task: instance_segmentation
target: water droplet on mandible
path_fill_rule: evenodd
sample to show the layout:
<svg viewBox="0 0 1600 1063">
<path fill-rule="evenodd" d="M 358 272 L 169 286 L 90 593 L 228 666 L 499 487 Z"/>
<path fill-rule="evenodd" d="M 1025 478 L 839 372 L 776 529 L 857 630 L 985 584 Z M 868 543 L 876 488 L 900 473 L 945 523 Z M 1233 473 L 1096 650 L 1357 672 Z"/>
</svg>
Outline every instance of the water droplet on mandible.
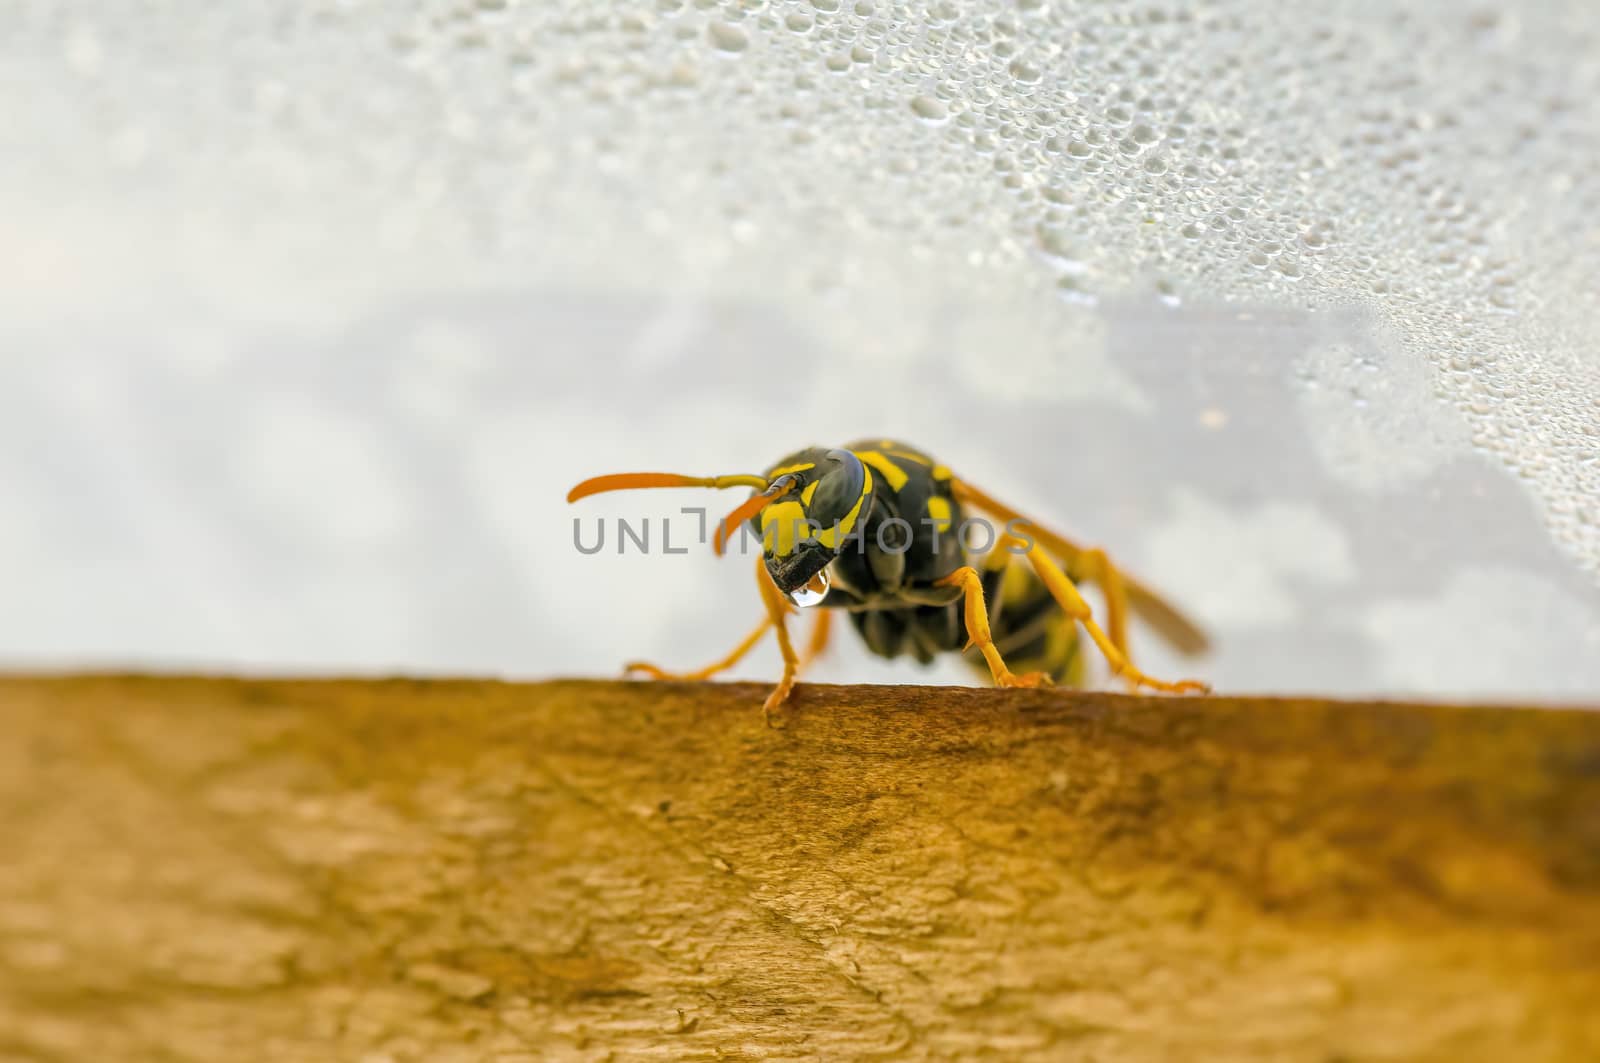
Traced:
<svg viewBox="0 0 1600 1063">
<path fill-rule="evenodd" d="M 806 586 L 797 589 L 791 596 L 796 605 L 805 608 L 817 605 L 826 597 L 830 584 L 827 568 L 823 568 Z"/>
</svg>

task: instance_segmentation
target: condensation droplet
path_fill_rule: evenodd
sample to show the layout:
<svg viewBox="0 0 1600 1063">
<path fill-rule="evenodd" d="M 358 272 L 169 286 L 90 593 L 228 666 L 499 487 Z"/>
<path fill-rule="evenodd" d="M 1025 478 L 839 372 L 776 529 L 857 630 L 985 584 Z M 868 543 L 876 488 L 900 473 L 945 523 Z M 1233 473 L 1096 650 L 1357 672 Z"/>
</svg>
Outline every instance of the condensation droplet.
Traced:
<svg viewBox="0 0 1600 1063">
<path fill-rule="evenodd" d="M 740 27 L 724 22 L 713 22 L 708 25 L 707 34 L 711 44 L 719 50 L 732 53 L 742 52 L 748 48 L 750 42 L 748 34 Z"/>
</svg>

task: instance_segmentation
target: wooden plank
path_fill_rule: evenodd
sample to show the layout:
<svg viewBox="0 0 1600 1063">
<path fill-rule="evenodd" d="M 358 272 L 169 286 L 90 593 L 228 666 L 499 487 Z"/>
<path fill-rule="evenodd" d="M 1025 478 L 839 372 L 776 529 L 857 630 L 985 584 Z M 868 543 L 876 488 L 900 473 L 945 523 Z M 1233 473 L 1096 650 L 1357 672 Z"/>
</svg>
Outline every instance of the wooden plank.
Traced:
<svg viewBox="0 0 1600 1063">
<path fill-rule="evenodd" d="M 279 682 L 107 676 L 0 680 L 0 1058 L 55 1060 L 902 1059 L 1597 1059 L 1600 1045 L 1600 713 L 1236 698 L 1180 699 L 918 687 L 806 687 L 782 730 L 763 727 L 758 686 L 601 683 Z"/>
</svg>

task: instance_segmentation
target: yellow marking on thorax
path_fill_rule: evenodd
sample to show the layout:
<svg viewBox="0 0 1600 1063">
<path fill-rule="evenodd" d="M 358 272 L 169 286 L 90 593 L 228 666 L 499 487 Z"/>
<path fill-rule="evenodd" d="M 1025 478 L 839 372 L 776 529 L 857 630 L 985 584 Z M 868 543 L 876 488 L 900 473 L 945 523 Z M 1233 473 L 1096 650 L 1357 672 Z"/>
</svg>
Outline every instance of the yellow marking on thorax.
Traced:
<svg viewBox="0 0 1600 1063">
<path fill-rule="evenodd" d="M 876 449 L 883 452 L 906 458 L 924 466 L 933 464 L 932 459 L 904 443 L 892 440 L 880 439 Z"/>
<path fill-rule="evenodd" d="M 904 486 L 908 479 L 908 474 L 883 453 L 876 451 L 857 451 L 855 456 L 865 464 L 876 469 L 882 474 L 892 489 L 897 492 Z"/>
</svg>

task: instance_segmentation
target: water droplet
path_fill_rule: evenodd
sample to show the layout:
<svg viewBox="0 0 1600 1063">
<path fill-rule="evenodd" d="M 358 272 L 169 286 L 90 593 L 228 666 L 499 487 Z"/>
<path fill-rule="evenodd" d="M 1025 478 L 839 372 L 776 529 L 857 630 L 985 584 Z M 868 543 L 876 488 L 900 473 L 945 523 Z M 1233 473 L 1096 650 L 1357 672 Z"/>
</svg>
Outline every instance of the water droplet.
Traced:
<svg viewBox="0 0 1600 1063">
<path fill-rule="evenodd" d="M 806 608 L 816 606 L 826 597 L 831 583 L 826 566 L 816 574 L 807 585 L 796 590 L 791 596 L 796 605 L 802 608 Z"/>
<path fill-rule="evenodd" d="M 911 100 L 911 108 L 918 117 L 930 122 L 943 122 L 948 116 L 948 111 L 944 103 L 933 97 L 925 95 L 920 95 Z"/>
<path fill-rule="evenodd" d="M 1037 82 L 1042 78 L 1042 72 L 1039 67 L 1023 58 L 1019 57 L 1012 60 L 1009 66 L 1010 73 L 1018 81 L 1029 84 Z"/>
<path fill-rule="evenodd" d="M 741 27 L 725 22 L 711 22 L 707 29 L 708 37 L 713 46 L 720 50 L 728 52 L 742 52 L 749 46 L 749 36 Z"/>
</svg>

